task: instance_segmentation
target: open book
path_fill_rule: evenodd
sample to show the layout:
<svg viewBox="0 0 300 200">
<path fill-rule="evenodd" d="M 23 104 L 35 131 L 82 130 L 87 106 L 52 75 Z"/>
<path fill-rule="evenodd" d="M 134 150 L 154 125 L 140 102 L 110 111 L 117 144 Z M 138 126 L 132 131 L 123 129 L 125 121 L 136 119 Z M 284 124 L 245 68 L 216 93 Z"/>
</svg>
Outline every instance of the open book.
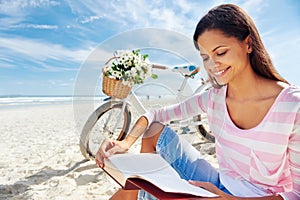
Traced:
<svg viewBox="0 0 300 200">
<path fill-rule="evenodd" d="M 195 197 L 216 197 L 217 195 L 199 187 L 192 185 L 185 180 L 180 178 L 179 174 L 158 154 L 143 153 L 139 154 L 134 154 L 127 153 L 123 154 L 117 154 L 112 156 L 105 160 L 105 167 L 102 169 L 109 175 L 124 189 L 132 190 L 133 189 L 140 189 L 144 190 L 160 199 L 185 199 Z"/>
</svg>

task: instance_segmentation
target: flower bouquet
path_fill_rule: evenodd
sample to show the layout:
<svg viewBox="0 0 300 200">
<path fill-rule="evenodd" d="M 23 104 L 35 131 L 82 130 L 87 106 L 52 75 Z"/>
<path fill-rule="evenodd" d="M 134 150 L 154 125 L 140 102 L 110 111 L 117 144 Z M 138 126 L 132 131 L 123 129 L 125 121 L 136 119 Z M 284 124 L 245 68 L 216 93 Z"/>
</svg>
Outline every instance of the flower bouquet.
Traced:
<svg viewBox="0 0 300 200">
<path fill-rule="evenodd" d="M 121 51 L 116 51 L 114 57 L 107 61 L 103 70 L 103 77 L 102 88 L 103 92 L 109 96 L 122 99 L 127 97 L 131 89 L 134 84 L 142 84 L 149 77 L 155 78 L 158 77 L 154 74 L 152 74 L 152 66 L 148 58 L 148 54 L 141 54 L 139 50 L 125 50 Z M 109 66 L 108 64 L 112 59 L 113 61 Z"/>
</svg>

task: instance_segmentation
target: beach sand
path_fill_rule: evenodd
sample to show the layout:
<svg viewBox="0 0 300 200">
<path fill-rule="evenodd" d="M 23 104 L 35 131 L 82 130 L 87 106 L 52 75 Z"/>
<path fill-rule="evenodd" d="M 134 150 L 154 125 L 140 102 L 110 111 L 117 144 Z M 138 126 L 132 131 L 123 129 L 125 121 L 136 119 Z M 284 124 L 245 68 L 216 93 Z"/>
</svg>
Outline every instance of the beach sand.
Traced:
<svg viewBox="0 0 300 200">
<path fill-rule="evenodd" d="M 1 123 L 0 128 L 0 199 L 32 199 L 36 200 L 43 199 L 89 199 L 106 200 L 120 187 L 99 168 L 95 165 L 94 161 L 86 161 L 80 152 L 79 145 L 79 133 L 75 125 L 73 104 L 51 105 L 19 107 L 0 109 L 0 119 Z M 205 141 L 198 135 L 194 133 L 182 136 L 194 142 L 194 144 L 206 158 L 210 162 L 217 167 L 214 151 L 214 145 Z M 140 144 L 136 143 L 133 149 L 138 149 Z"/>
</svg>

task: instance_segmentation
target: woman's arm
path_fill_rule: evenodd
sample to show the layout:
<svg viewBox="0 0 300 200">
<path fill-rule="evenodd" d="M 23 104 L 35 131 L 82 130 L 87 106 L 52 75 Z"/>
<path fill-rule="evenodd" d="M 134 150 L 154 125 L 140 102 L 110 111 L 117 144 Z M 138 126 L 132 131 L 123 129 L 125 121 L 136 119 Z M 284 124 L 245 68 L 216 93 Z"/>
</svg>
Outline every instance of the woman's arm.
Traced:
<svg viewBox="0 0 300 200">
<path fill-rule="evenodd" d="M 158 121 L 163 123 L 168 122 L 174 120 L 181 120 L 198 115 L 202 113 L 206 113 L 208 105 L 208 99 L 209 91 L 205 91 L 205 92 L 193 96 L 187 99 L 182 102 L 175 104 L 163 107 L 159 109 L 151 110 L 143 115 L 144 116 L 146 117 L 149 123 L 147 124 L 149 125 L 154 121 Z"/>
<path fill-rule="evenodd" d="M 294 123 L 294 127 L 290 136 L 288 148 L 288 152 L 290 169 L 292 178 L 293 186 L 293 190 L 290 192 L 285 192 L 281 194 L 284 197 L 289 200 L 300 199 L 300 108 L 299 108 L 296 114 L 295 120 Z"/>
<path fill-rule="evenodd" d="M 199 94 L 191 97 L 184 101 L 180 103 L 164 107 L 160 109 L 152 110 L 148 112 L 144 115 L 139 118 L 125 139 L 121 141 L 113 141 L 105 139 L 102 143 L 96 155 L 96 162 L 98 166 L 103 167 L 104 163 L 104 158 L 106 158 L 113 154 L 125 152 L 129 149 L 140 136 L 145 132 L 148 127 L 153 121 L 166 122 L 173 120 L 185 119 L 196 115 L 205 112 L 207 107 L 207 99 L 208 91 L 201 94 Z"/>
<path fill-rule="evenodd" d="M 135 142 L 146 130 L 148 126 L 148 121 L 146 117 L 142 116 L 141 116 L 134 125 L 133 127 L 127 136 L 123 141 L 125 142 L 127 149 L 128 150 Z"/>
<path fill-rule="evenodd" d="M 132 129 L 125 139 L 121 141 L 105 139 L 102 143 L 95 157 L 96 162 L 98 166 L 103 168 L 104 166 L 104 159 L 114 154 L 119 153 L 126 152 L 134 143 L 145 131 L 147 127 L 148 123 L 148 121 L 145 117 L 141 116 L 137 121 Z"/>
<path fill-rule="evenodd" d="M 168 122 L 172 120 L 185 119 L 189 117 L 194 116 L 201 113 L 206 112 L 207 106 L 207 99 L 208 91 L 201 94 L 199 94 L 191 97 L 180 103 L 167 106 L 163 107 L 159 109 L 149 111 L 138 119 L 134 126 L 126 138 L 122 141 L 124 149 L 128 150 L 133 144 L 146 130 L 150 124 L 154 121 L 158 121 L 163 123 Z M 111 150 L 111 153 L 115 153 L 114 150 Z"/>
</svg>

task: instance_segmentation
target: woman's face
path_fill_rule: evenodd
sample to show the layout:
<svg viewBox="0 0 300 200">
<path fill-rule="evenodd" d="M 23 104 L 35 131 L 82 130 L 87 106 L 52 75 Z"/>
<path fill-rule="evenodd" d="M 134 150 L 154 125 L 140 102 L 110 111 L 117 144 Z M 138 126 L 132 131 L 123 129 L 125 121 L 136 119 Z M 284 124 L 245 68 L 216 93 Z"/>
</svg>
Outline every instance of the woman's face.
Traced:
<svg viewBox="0 0 300 200">
<path fill-rule="evenodd" d="M 248 54 L 252 51 L 248 44 L 249 36 L 242 42 L 238 40 L 234 37 L 229 37 L 224 35 L 221 31 L 217 30 L 208 30 L 201 34 L 198 38 L 197 42 L 200 50 L 200 54 L 203 60 L 204 66 L 208 73 L 214 78 L 215 78 L 219 85 L 223 85 L 231 82 L 242 76 L 247 68 L 251 67 Z"/>
</svg>

